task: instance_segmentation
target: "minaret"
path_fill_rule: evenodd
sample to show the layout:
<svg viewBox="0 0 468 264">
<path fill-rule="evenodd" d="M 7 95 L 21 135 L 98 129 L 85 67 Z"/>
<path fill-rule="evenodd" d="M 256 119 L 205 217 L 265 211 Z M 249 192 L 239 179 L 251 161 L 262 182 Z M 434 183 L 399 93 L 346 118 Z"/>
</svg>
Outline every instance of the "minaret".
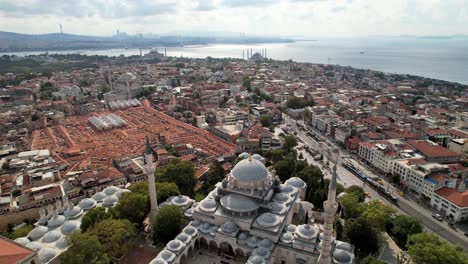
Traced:
<svg viewBox="0 0 468 264">
<path fill-rule="evenodd" d="M 153 161 L 153 150 L 151 149 L 148 137 L 146 137 L 146 141 L 145 146 L 146 144 L 145 157 L 145 162 L 144 169 L 146 174 L 147 174 L 149 189 L 151 207 L 150 214 L 150 220 L 152 221 L 158 210 L 157 194 L 156 193 L 155 179 L 154 174 L 156 169 L 156 165 Z"/>
<path fill-rule="evenodd" d="M 336 202 L 337 176 L 337 168 L 339 153 L 337 153 L 337 157 L 336 161 L 334 165 L 332 176 L 330 181 L 327 200 L 324 203 L 325 220 L 324 223 L 324 230 L 321 242 L 322 243 L 319 258 L 317 264 L 331 264 L 331 241 L 332 243 L 334 217 L 338 206 Z"/>
</svg>

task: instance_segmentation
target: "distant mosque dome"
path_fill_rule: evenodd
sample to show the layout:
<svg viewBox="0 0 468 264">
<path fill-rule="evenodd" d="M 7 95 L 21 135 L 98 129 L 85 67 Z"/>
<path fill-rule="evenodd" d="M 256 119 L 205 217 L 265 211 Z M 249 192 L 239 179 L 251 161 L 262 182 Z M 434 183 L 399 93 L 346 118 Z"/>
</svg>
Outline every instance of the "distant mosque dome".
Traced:
<svg viewBox="0 0 468 264">
<path fill-rule="evenodd" d="M 246 152 L 242 152 L 244 153 L 241 153 L 238 157 L 242 159 L 247 159 L 250 155 L 250 154 Z"/>
<path fill-rule="evenodd" d="M 263 163 L 258 160 L 254 159 L 244 159 L 237 163 L 233 169 L 232 168 L 231 175 L 237 180 L 243 182 L 252 182 L 263 181 L 267 179 L 269 174 L 267 169 Z"/>
</svg>

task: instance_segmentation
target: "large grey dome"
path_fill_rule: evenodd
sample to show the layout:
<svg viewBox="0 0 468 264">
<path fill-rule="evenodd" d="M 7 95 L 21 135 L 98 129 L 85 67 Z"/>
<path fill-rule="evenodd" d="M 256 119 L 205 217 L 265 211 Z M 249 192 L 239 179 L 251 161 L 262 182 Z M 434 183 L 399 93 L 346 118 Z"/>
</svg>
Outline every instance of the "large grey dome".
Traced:
<svg viewBox="0 0 468 264">
<path fill-rule="evenodd" d="M 94 194 L 91 198 L 98 202 L 102 202 L 107 196 L 104 192 L 98 192 Z"/>
<path fill-rule="evenodd" d="M 102 191 L 108 196 L 111 195 L 113 195 L 121 189 L 115 186 L 109 186 L 107 187 Z"/>
<path fill-rule="evenodd" d="M 268 170 L 262 162 L 258 160 L 249 158 L 250 159 L 244 159 L 237 163 L 231 172 L 232 176 L 239 181 L 246 182 L 254 182 L 266 180 L 268 176 Z"/>
<path fill-rule="evenodd" d="M 352 258 L 350 253 L 340 249 L 335 249 L 333 253 L 333 258 L 336 262 L 341 263 L 350 263 Z"/>
<path fill-rule="evenodd" d="M 88 210 L 94 208 L 96 205 L 96 201 L 90 198 L 85 198 L 79 202 L 79 207 L 84 210 Z"/>
<path fill-rule="evenodd" d="M 279 225 L 281 221 L 280 217 L 278 215 L 270 213 L 263 213 L 256 219 L 256 223 L 261 226 L 264 227 L 273 227 Z"/>
<path fill-rule="evenodd" d="M 103 206 L 110 207 L 114 206 L 118 202 L 118 198 L 114 195 L 110 195 L 106 197 L 103 201 Z"/>
<path fill-rule="evenodd" d="M 296 229 L 296 234 L 300 237 L 307 240 L 313 239 L 317 237 L 318 233 L 318 232 L 315 228 L 310 225 L 306 224 L 302 225 L 299 225 Z"/>
<path fill-rule="evenodd" d="M 42 243 L 38 242 L 31 242 L 27 244 L 26 247 L 28 247 L 28 248 L 37 252 L 41 250 L 43 247 Z"/>
<path fill-rule="evenodd" d="M 76 206 L 73 206 L 72 203 L 64 213 L 65 216 L 69 218 L 75 218 L 79 217 L 82 213 L 82 209 L 80 207 Z"/>
<path fill-rule="evenodd" d="M 60 228 L 61 232 L 65 235 L 67 235 L 80 230 L 80 222 L 76 221 L 66 221 Z"/>
<path fill-rule="evenodd" d="M 227 210 L 234 212 L 251 212 L 257 210 L 259 207 L 259 205 L 251 199 L 245 196 L 236 194 L 229 194 L 227 195 L 222 197 L 220 201 L 222 207 L 226 209 Z"/>
<path fill-rule="evenodd" d="M 59 231 L 53 230 L 44 235 L 42 239 L 42 242 L 46 243 L 50 243 L 54 242 L 58 240 L 62 237 L 62 235 Z"/>
<path fill-rule="evenodd" d="M 24 237 L 20 237 L 14 240 L 14 241 L 24 246 L 26 246 L 29 242 L 30 244 L 30 240 L 28 238 Z"/>
<path fill-rule="evenodd" d="M 290 185 L 297 188 L 301 189 L 305 187 L 306 185 L 306 183 L 301 179 L 297 177 L 293 177 L 289 179 L 285 182 L 285 184 Z"/>
<path fill-rule="evenodd" d="M 62 215 L 55 215 L 47 222 L 47 226 L 52 227 L 57 227 L 61 225 L 66 221 L 66 217 Z"/>
<path fill-rule="evenodd" d="M 28 234 L 30 240 L 33 241 L 38 239 L 45 235 L 48 231 L 48 228 L 44 226 L 37 226 L 32 230 L 30 231 L 29 236 Z"/>
<path fill-rule="evenodd" d="M 41 250 L 40 249 L 38 256 L 42 263 L 46 263 L 48 262 L 56 256 L 57 254 L 56 250 L 52 248 L 45 248 Z"/>
</svg>

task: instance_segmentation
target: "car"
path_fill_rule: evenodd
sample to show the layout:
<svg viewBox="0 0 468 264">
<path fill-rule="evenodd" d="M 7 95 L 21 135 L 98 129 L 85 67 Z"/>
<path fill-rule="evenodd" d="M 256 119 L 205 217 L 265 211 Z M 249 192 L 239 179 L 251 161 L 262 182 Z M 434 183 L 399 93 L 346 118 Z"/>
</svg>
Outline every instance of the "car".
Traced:
<svg viewBox="0 0 468 264">
<path fill-rule="evenodd" d="M 371 198 L 371 196 L 368 192 L 364 192 L 364 193 L 367 198 Z"/>
<path fill-rule="evenodd" d="M 434 218 L 438 220 L 438 221 L 442 221 L 443 219 L 443 218 L 440 214 L 436 213 L 433 213 L 432 216 Z"/>
<path fill-rule="evenodd" d="M 396 192 L 401 196 L 404 196 L 404 192 L 400 191 Z"/>
</svg>

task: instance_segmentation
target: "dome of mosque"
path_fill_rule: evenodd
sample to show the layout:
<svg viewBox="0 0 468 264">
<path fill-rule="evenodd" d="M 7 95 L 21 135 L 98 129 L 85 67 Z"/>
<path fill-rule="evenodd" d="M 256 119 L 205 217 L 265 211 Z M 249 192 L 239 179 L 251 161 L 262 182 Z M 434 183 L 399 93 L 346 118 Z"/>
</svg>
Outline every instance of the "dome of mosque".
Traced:
<svg viewBox="0 0 468 264">
<path fill-rule="evenodd" d="M 285 227 L 285 231 L 292 233 L 294 233 L 296 230 L 297 226 L 292 224 L 290 224 Z"/>
<path fill-rule="evenodd" d="M 196 227 L 200 226 L 201 223 L 200 220 L 196 219 L 194 221 L 193 219 L 190 223 L 191 226 Z"/>
<path fill-rule="evenodd" d="M 284 193 L 278 193 L 274 195 L 273 200 L 273 201 L 284 204 L 289 204 L 292 200 L 292 198 L 288 195 Z"/>
<path fill-rule="evenodd" d="M 158 257 L 158 258 L 153 259 L 149 264 L 167 264 L 168 262 L 164 260 L 163 259 Z"/>
<path fill-rule="evenodd" d="M 315 228 L 310 225 L 306 224 L 302 225 L 299 225 L 296 229 L 296 234 L 303 239 L 309 240 L 317 237 L 318 233 L 318 232 Z"/>
<path fill-rule="evenodd" d="M 208 223 L 204 223 L 199 227 L 201 232 L 207 234 L 208 234 L 213 226 L 214 225 L 212 225 Z"/>
<path fill-rule="evenodd" d="M 293 234 L 288 232 L 286 232 L 282 234 L 280 238 L 280 241 L 287 244 L 292 243 L 292 242 L 294 238 Z"/>
<path fill-rule="evenodd" d="M 238 162 L 231 171 L 231 175 L 237 180 L 243 182 L 254 182 L 266 180 L 268 176 L 268 171 L 264 164 L 260 161 L 255 159 L 247 158 L 249 159 L 244 159 Z"/>
<path fill-rule="evenodd" d="M 251 199 L 245 196 L 237 194 L 230 194 L 223 196 L 220 201 L 222 207 L 227 210 L 233 212 L 240 212 L 244 213 L 256 211 L 259 207 L 259 205 Z"/>
<path fill-rule="evenodd" d="M 339 249 L 335 249 L 333 253 L 333 258 L 335 262 L 340 263 L 347 263 L 351 262 L 352 258 L 351 254 L 348 252 L 344 250 Z"/>
<path fill-rule="evenodd" d="M 295 194 L 297 189 L 291 185 L 285 184 L 281 184 L 280 187 L 281 192 L 286 194 L 291 195 Z"/>
<path fill-rule="evenodd" d="M 301 189 L 305 187 L 306 185 L 306 183 L 301 179 L 297 177 L 293 177 L 289 179 L 285 182 L 285 184 L 290 185 L 297 188 Z"/>
<path fill-rule="evenodd" d="M 234 223 L 230 221 L 226 221 L 228 222 L 223 223 L 221 227 L 221 230 L 225 233 L 232 233 L 238 230 L 239 229 L 237 225 Z"/>
<path fill-rule="evenodd" d="M 190 242 L 191 238 L 191 236 L 189 236 L 183 233 L 182 233 L 178 235 L 175 239 L 182 242 L 182 243 L 186 244 Z"/>
<path fill-rule="evenodd" d="M 353 250 L 352 245 L 349 243 L 340 241 L 336 241 L 336 249 L 346 250 L 344 251 L 352 252 Z"/>
<path fill-rule="evenodd" d="M 250 154 L 246 152 L 242 152 L 244 153 L 241 153 L 238 157 L 242 159 L 246 159 L 249 158 Z"/>
<path fill-rule="evenodd" d="M 175 254 L 168 250 L 165 249 L 163 250 L 159 253 L 158 258 L 159 258 L 169 263 L 173 261 L 175 258 L 176 257 Z"/>
<path fill-rule="evenodd" d="M 68 245 L 66 238 L 62 236 L 59 240 L 55 242 L 55 246 L 60 249 L 65 249 Z"/>
<path fill-rule="evenodd" d="M 190 202 L 190 198 L 187 196 L 183 195 L 179 195 L 171 199 L 171 203 L 174 205 L 179 206 L 187 206 Z"/>
<path fill-rule="evenodd" d="M 37 240 L 38 239 L 45 235 L 48 231 L 48 228 L 44 226 L 38 226 L 31 230 L 28 236 L 31 241 Z"/>
<path fill-rule="evenodd" d="M 114 195 L 116 193 L 121 189 L 115 186 L 109 186 L 107 187 L 103 190 L 103 193 L 108 196 L 110 195 Z"/>
<path fill-rule="evenodd" d="M 258 154 L 253 154 L 252 156 L 252 160 L 253 159 L 263 162 L 265 159 L 265 158 Z"/>
<path fill-rule="evenodd" d="M 78 206 L 73 206 L 73 204 L 71 204 L 64 213 L 65 216 L 69 218 L 75 218 L 79 217 L 82 213 L 82 209 Z"/>
<path fill-rule="evenodd" d="M 249 237 L 249 238 L 246 243 L 247 243 L 247 246 L 251 248 L 254 248 L 258 246 L 258 242 L 259 242 L 257 237 L 253 236 Z"/>
<path fill-rule="evenodd" d="M 256 219 L 256 223 L 261 226 L 264 227 L 273 227 L 279 225 L 281 221 L 280 217 L 278 215 L 271 213 L 263 213 Z"/>
<path fill-rule="evenodd" d="M 273 244 L 270 240 L 266 239 L 264 239 L 259 242 L 259 246 L 267 249 L 272 249 L 273 245 Z"/>
<path fill-rule="evenodd" d="M 110 195 L 106 197 L 103 201 L 103 206 L 110 207 L 114 206 L 118 201 L 118 198 L 114 195 Z"/>
<path fill-rule="evenodd" d="M 196 236 L 198 232 L 197 229 L 191 226 L 189 226 L 185 228 L 184 231 L 185 234 L 191 236 L 191 237 L 195 237 Z"/>
<path fill-rule="evenodd" d="M 108 196 L 103 192 L 98 192 L 94 194 L 91 198 L 97 202 L 101 202 Z"/>
<path fill-rule="evenodd" d="M 55 215 L 47 222 L 47 226 L 52 227 L 57 227 L 61 225 L 66 221 L 66 217 L 62 215 Z"/>
<path fill-rule="evenodd" d="M 27 244 L 26 247 L 32 250 L 37 252 L 41 250 L 43 247 L 43 245 L 41 243 L 37 242 L 31 242 Z"/>
<path fill-rule="evenodd" d="M 273 202 L 271 203 L 270 204 L 270 211 L 275 214 L 282 215 L 287 212 L 288 208 L 283 204 L 277 202 Z"/>
<path fill-rule="evenodd" d="M 96 201 L 94 199 L 88 198 L 86 198 L 80 201 L 78 206 L 82 209 L 84 210 L 88 210 L 94 208 L 96 205 Z"/>
<path fill-rule="evenodd" d="M 60 228 L 61 232 L 65 235 L 67 235 L 80 230 L 80 222 L 76 221 L 66 221 Z"/>
<path fill-rule="evenodd" d="M 121 189 L 113 195 L 117 196 L 116 197 L 120 199 L 121 195 L 124 193 L 132 192 L 130 190 L 126 189 Z"/>
<path fill-rule="evenodd" d="M 201 211 L 203 211 L 208 213 L 213 212 L 216 210 L 217 206 L 217 202 L 213 199 L 209 198 L 205 198 L 199 205 Z"/>
<path fill-rule="evenodd" d="M 166 249 L 167 249 L 173 252 L 177 252 L 184 248 L 185 244 L 178 240 L 170 240 L 166 245 Z"/>
<path fill-rule="evenodd" d="M 62 237 L 62 234 L 58 231 L 54 230 L 45 234 L 42 238 L 42 242 L 47 243 L 51 243 L 56 241 Z"/>
<path fill-rule="evenodd" d="M 30 240 L 28 238 L 24 237 L 20 237 L 14 240 L 14 241 L 24 246 L 26 246 L 29 242 L 30 244 Z"/>
<path fill-rule="evenodd" d="M 41 263 L 46 263 L 48 262 L 56 256 L 57 254 L 56 250 L 52 248 L 45 248 L 41 250 L 40 250 L 38 254 L 38 256 L 41 261 Z"/>
<path fill-rule="evenodd" d="M 257 248 L 252 251 L 252 255 L 260 256 L 261 257 L 265 259 L 268 259 L 270 257 L 271 253 L 268 249 L 262 247 L 258 247 L 260 248 Z"/>
<path fill-rule="evenodd" d="M 252 257 L 251 255 L 247 261 L 247 264 L 266 264 L 266 260 L 263 258 L 257 255 L 252 255 Z"/>
</svg>

